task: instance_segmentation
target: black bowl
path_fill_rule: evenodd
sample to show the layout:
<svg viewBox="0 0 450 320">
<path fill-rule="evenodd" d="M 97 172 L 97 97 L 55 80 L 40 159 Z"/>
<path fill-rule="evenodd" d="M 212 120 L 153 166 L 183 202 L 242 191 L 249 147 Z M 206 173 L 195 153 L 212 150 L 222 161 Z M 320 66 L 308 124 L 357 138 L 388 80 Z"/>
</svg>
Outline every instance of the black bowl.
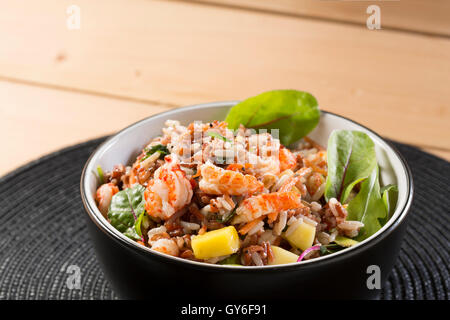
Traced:
<svg viewBox="0 0 450 320">
<path fill-rule="evenodd" d="M 187 123 L 197 119 L 205 121 L 224 118 L 228 110 L 236 102 L 222 102 L 177 109 L 145 119 L 123 130 L 103 143 L 92 155 L 85 166 L 81 179 L 81 193 L 86 212 L 88 231 L 93 242 L 97 257 L 106 277 L 119 297 L 126 299 L 139 299 L 180 296 L 202 300 L 244 300 L 329 299 L 372 299 L 377 297 L 396 260 L 406 228 L 407 215 L 411 206 L 413 191 L 412 175 L 405 161 L 396 149 L 372 131 L 348 119 L 323 111 L 320 125 L 311 135 L 317 141 L 326 140 L 331 129 L 344 127 L 363 131 L 369 134 L 376 144 L 381 176 L 382 180 L 391 180 L 399 184 L 399 199 L 395 213 L 388 223 L 377 233 L 356 246 L 343 250 L 338 253 L 315 259 L 287 265 L 256 267 L 245 267 L 214 265 L 189 261 L 156 252 L 135 243 L 113 228 L 102 216 L 95 205 L 94 196 L 96 180 L 93 170 L 98 164 L 105 168 L 110 168 L 116 163 L 129 162 L 151 137 L 159 134 L 165 120 L 176 119 Z"/>
</svg>

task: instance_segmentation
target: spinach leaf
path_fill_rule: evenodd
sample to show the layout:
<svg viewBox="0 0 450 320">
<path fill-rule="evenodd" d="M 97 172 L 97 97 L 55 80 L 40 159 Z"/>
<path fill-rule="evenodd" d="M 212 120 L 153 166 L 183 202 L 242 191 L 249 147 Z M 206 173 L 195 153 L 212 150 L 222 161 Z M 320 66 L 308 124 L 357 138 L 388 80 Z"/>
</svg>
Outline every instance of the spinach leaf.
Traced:
<svg viewBox="0 0 450 320">
<path fill-rule="evenodd" d="M 381 195 L 378 174 L 378 166 L 376 166 L 370 175 L 361 185 L 361 189 L 354 199 L 350 201 L 347 209 L 348 213 L 347 220 L 356 220 L 364 223 L 364 227 L 360 231 L 359 235 L 354 239 L 360 241 L 365 239 L 377 232 L 382 226 L 387 217 L 387 211 Z"/>
<path fill-rule="evenodd" d="M 139 240 L 141 237 L 136 228 L 137 223 L 145 211 L 144 187 L 136 183 L 133 187 L 126 189 L 115 194 L 112 198 L 108 213 L 108 218 L 113 226 L 122 233 L 134 240 Z M 140 231 L 140 223 L 139 225 L 139 233 Z"/>
<path fill-rule="evenodd" d="M 327 154 L 328 166 L 328 172 L 325 190 L 325 198 L 328 202 L 332 197 L 337 199 L 344 204 L 348 196 L 355 185 L 369 176 L 377 164 L 375 153 L 374 143 L 368 135 L 362 132 L 346 130 L 334 130 L 330 136 L 328 142 Z"/>
<path fill-rule="evenodd" d="M 225 142 L 231 142 L 229 143 L 233 142 L 229 139 L 214 131 L 208 131 L 207 134 L 212 137 L 222 140 Z"/>
<path fill-rule="evenodd" d="M 396 206 L 398 198 L 398 189 L 397 185 L 390 184 L 381 188 L 381 192 L 384 204 L 385 204 L 387 212 L 388 213 L 386 221 L 383 221 L 383 224 L 387 222 L 387 221 L 392 215 L 395 211 Z"/>
<path fill-rule="evenodd" d="M 319 121 L 320 115 L 317 101 L 310 93 L 294 90 L 277 90 L 266 92 L 247 99 L 234 106 L 227 115 L 226 120 L 230 129 L 237 129 L 242 123 L 246 128 L 263 129 L 279 129 L 279 137 L 282 144 L 287 145 L 294 143 L 305 136 L 315 128 Z"/>
<path fill-rule="evenodd" d="M 159 159 L 164 159 L 164 156 L 170 154 L 170 153 L 166 146 L 161 144 L 159 144 L 154 146 L 153 146 L 149 149 L 147 148 L 143 151 L 147 153 L 146 154 L 140 161 L 142 162 L 143 161 L 150 157 L 150 156 L 156 152 L 159 152 L 160 154 Z"/>
</svg>

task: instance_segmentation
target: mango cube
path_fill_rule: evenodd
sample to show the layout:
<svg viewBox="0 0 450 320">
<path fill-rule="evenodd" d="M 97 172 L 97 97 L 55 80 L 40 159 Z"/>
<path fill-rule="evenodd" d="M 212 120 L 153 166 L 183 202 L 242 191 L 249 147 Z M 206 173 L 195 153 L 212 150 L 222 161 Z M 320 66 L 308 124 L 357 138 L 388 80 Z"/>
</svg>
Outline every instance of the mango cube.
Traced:
<svg viewBox="0 0 450 320">
<path fill-rule="evenodd" d="M 235 253 L 239 250 L 239 237 L 236 229 L 232 226 L 227 227 L 205 233 L 205 234 L 196 236 L 192 238 L 191 244 L 193 251 L 195 257 L 199 259 L 207 259 L 215 257 L 223 256 Z"/>
<path fill-rule="evenodd" d="M 306 250 L 312 246 L 315 236 L 316 228 L 313 226 L 303 221 L 299 223 L 295 230 L 285 237 L 288 242 L 294 247 L 298 248 L 302 250 Z"/>
<path fill-rule="evenodd" d="M 271 246 L 274 258 L 273 261 L 269 262 L 269 265 L 273 265 L 286 264 L 296 262 L 299 257 L 299 256 L 291 252 L 277 246 L 271 245 L 273 246 Z"/>
</svg>

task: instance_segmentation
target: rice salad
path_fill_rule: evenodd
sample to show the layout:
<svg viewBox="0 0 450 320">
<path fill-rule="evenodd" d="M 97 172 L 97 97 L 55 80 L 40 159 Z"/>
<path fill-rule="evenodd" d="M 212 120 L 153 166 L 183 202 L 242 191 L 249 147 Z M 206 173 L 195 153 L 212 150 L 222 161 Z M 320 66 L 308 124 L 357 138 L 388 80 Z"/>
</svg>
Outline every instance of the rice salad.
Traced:
<svg viewBox="0 0 450 320">
<path fill-rule="evenodd" d="M 370 138 L 361 132 L 351 131 L 336 131 L 330 136 L 327 148 L 318 144 L 306 135 L 316 126 L 320 116 L 316 101 L 307 93 L 291 90 L 270 91 L 244 101 L 232 108 L 225 121 L 216 120 L 209 123 L 195 122 L 185 125 L 175 120 L 167 120 L 160 136 L 152 138 L 132 164 L 117 164 L 109 172 L 98 167 L 99 186 L 96 193 L 97 206 L 104 217 L 118 230 L 141 245 L 168 255 L 206 263 L 251 266 L 273 265 L 300 262 L 336 252 L 356 244 L 378 230 L 389 218 L 390 214 L 386 199 L 391 200 L 395 194 L 395 186 L 379 187 L 378 168 Z M 299 122 L 298 128 L 290 129 L 283 123 L 286 119 Z M 366 187 L 368 183 L 378 186 L 378 190 Z"/>
</svg>

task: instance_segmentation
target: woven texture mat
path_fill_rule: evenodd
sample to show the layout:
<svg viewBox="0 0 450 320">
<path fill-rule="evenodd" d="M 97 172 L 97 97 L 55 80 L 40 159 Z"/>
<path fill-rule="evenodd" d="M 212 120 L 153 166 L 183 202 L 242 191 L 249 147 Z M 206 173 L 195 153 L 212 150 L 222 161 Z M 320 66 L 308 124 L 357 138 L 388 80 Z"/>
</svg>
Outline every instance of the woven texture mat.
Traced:
<svg viewBox="0 0 450 320">
<path fill-rule="evenodd" d="M 59 151 L 29 164 L 0 179 L 0 299 L 113 299 L 117 298 L 106 281 L 97 262 L 85 228 L 85 219 L 79 191 L 79 182 L 82 169 L 90 154 L 103 139 L 98 139 Z M 407 232 L 398 261 L 380 296 L 381 299 L 449 299 L 449 234 L 450 163 L 412 147 L 395 143 L 397 147 L 407 160 L 413 172 L 415 188 L 414 203 Z M 81 289 L 69 289 L 66 282 L 73 271 L 67 268 L 72 265 L 79 266 L 81 273 Z"/>
</svg>

